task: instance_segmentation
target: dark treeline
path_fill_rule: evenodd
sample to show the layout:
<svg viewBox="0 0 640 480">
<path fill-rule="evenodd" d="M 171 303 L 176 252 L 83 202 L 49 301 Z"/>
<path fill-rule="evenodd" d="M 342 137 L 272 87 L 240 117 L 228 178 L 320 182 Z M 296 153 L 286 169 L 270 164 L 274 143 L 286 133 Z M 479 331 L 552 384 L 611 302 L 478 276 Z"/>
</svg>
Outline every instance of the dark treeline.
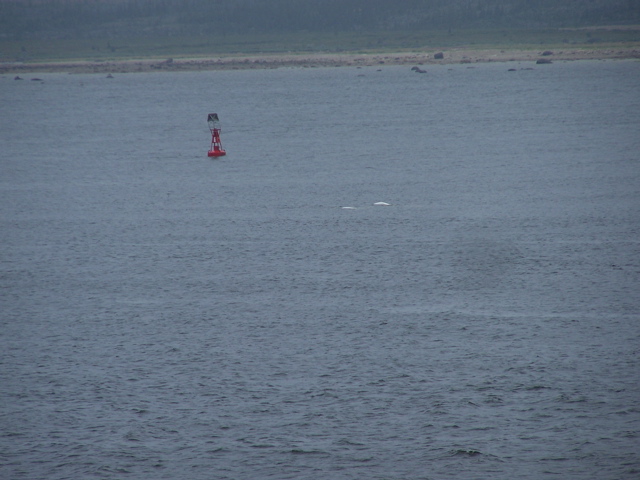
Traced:
<svg viewBox="0 0 640 480">
<path fill-rule="evenodd" d="M 167 35 L 190 35 L 255 33 L 342 32 L 436 29 L 443 30 L 463 28 L 541 28 L 640 23 L 640 0 L 402 0 L 396 3 L 385 0 L 2 0 L 0 4 L 0 38 L 56 38 Z"/>
</svg>

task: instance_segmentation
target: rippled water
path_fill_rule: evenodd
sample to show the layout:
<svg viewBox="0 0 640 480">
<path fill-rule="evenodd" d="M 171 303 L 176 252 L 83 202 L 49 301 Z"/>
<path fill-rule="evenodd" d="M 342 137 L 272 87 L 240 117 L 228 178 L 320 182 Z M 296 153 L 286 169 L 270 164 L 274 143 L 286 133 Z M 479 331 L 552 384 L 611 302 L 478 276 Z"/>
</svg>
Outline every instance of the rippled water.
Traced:
<svg viewBox="0 0 640 480">
<path fill-rule="evenodd" d="M 149 479 L 540 479 L 636 479 L 640 473 L 640 294 L 640 62 L 620 61 L 430 67 L 424 76 L 401 67 L 275 70 L 115 75 L 41 75 L 42 82 L 1 77 L 0 278 L 0 428 L 0 477 L 10 479 L 122 478 Z M 219 112 L 226 158 L 209 160 L 206 114 Z"/>
</svg>

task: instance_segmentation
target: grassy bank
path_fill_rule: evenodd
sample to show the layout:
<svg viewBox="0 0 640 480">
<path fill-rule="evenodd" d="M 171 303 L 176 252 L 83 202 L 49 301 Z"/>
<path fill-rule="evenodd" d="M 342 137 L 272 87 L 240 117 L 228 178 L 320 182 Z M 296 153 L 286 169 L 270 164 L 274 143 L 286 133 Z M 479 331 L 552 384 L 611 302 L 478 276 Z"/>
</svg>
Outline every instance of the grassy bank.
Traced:
<svg viewBox="0 0 640 480">
<path fill-rule="evenodd" d="M 640 26 L 625 27 L 595 27 L 584 29 L 498 30 L 480 30 L 401 32 L 319 33 L 225 35 L 154 37 L 140 37 L 113 39 L 68 39 L 0 41 L 0 62 L 25 62 L 30 63 L 68 61 L 84 61 L 99 62 L 146 58 L 155 59 L 292 53 L 359 53 L 420 51 L 456 48 L 479 49 L 508 49 L 611 48 L 640 46 Z"/>
</svg>

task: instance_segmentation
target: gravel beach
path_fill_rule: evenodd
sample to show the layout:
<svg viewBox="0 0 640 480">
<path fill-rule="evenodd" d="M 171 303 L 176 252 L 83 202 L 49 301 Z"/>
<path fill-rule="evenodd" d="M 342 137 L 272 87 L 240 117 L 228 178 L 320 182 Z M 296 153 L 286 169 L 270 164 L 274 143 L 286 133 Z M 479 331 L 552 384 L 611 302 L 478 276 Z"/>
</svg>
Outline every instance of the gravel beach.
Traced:
<svg viewBox="0 0 640 480">
<path fill-rule="evenodd" d="M 188 71 L 213 70 L 249 69 L 335 67 L 350 66 L 455 64 L 491 62 L 518 62 L 547 63 L 555 61 L 611 59 L 640 59 L 640 47 L 635 46 L 600 49 L 569 48 L 561 50 L 535 50 L 457 49 L 393 53 L 343 53 L 247 55 L 187 58 L 147 59 L 104 61 L 67 61 L 40 63 L 0 63 L 0 74 L 48 72 L 88 73 L 126 73 L 160 71 Z"/>
</svg>

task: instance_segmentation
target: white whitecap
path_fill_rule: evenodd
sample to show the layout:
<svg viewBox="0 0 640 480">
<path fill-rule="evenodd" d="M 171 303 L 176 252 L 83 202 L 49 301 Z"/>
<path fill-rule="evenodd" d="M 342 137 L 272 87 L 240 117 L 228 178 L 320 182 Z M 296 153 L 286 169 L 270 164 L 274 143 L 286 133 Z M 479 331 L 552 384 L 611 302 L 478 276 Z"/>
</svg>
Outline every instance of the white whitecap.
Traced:
<svg viewBox="0 0 640 480">
<path fill-rule="evenodd" d="M 372 205 L 379 206 L 390 206 L 391 204 L 384 202 L 377 202 Z"/>
<path fill-rule="evenodd" d="M 340 208 L 350 210 L 354 210 L 357 208 L 355 207 L 349 206 L 345 206 Z"/>
</svg>

